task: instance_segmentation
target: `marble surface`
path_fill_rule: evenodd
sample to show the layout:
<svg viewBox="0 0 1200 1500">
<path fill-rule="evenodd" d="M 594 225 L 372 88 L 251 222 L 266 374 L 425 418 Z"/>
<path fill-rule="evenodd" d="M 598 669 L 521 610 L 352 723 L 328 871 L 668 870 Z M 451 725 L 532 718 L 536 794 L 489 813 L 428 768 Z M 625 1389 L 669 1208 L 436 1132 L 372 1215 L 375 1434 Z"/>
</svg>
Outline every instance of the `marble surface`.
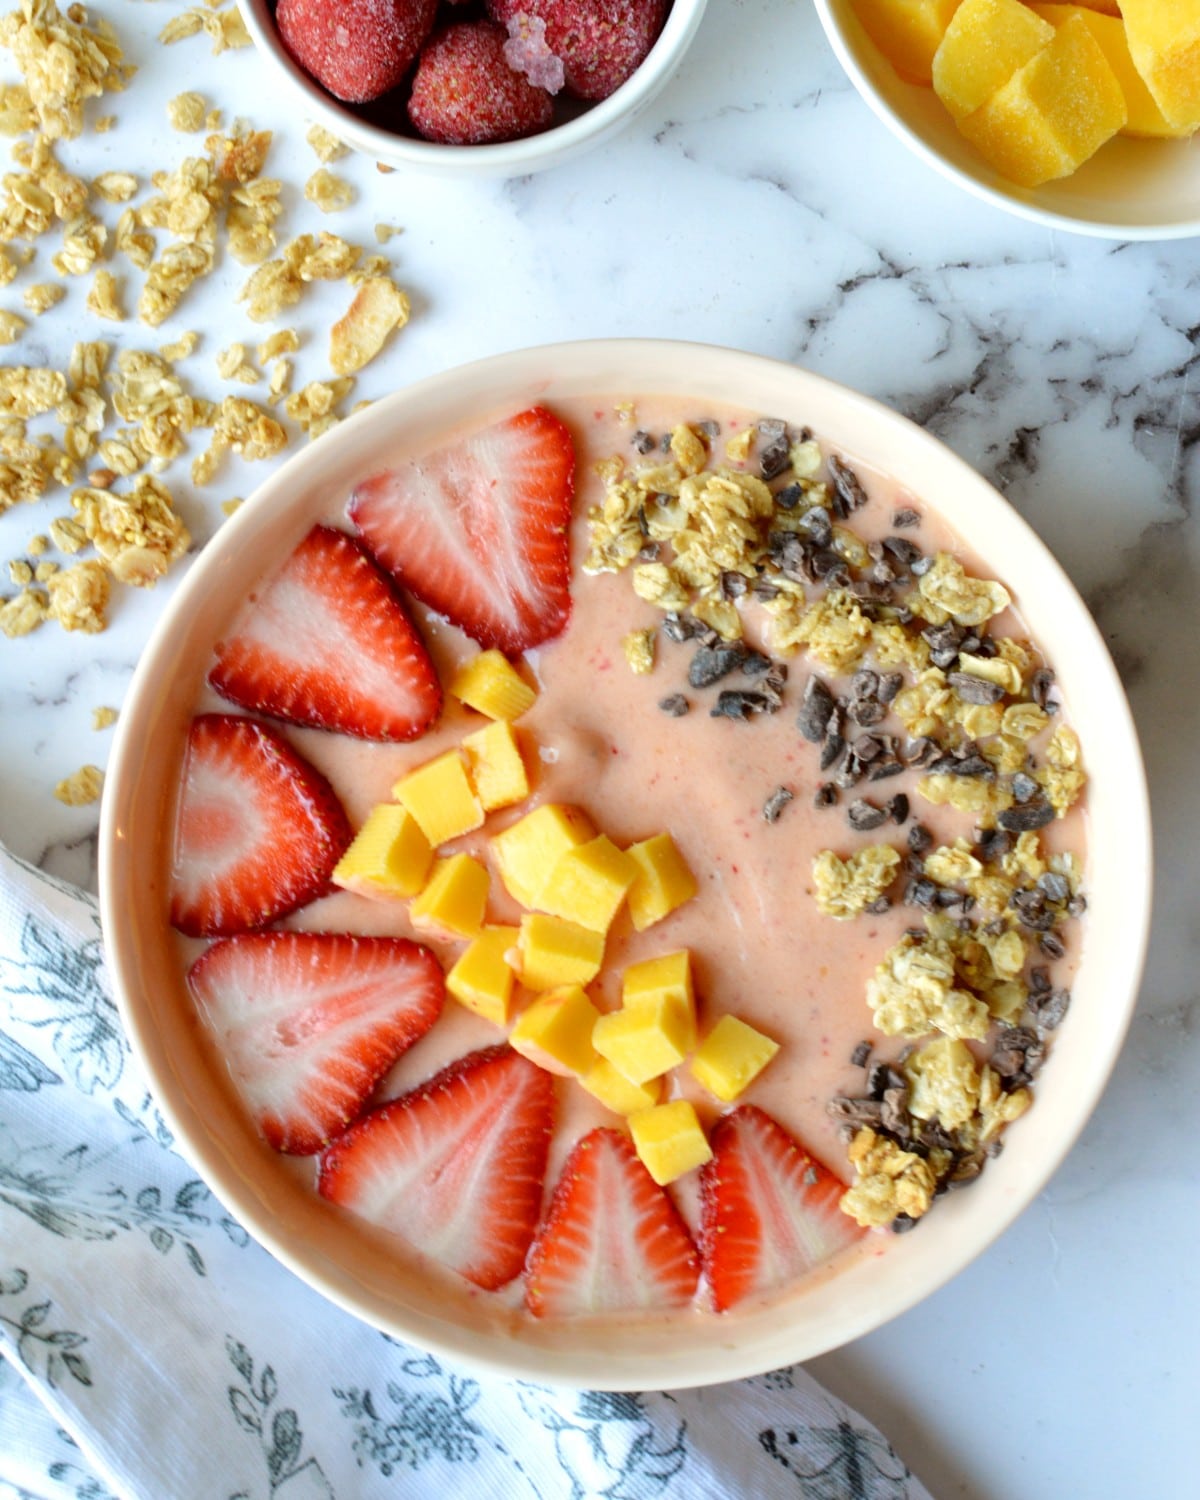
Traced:
<svg viewBox="0 0 1200 1500">
<path fill-rule="evenodd" d="M 463 360 L 527 344 L 601 335 L 671 336 L 735 345 L 797 363 L 862 389 L 923 423 L 995 483 L 1047 541 L 1087 598 L 1119 663 L 1143 738 L 1157 819 L 1157 907 L 1148 968 L 1131 1036 L 1093 1121 L 1047 1190 L 996 1245 L 948 1287 L 888 1328 L 813 1363 L 813 1373 L 880 1423 L 939 1500 L 1194 1494 L 1180 1451 L 1200 1383 L 1200 1296 L 1194 1247 L 1200 1222 L 1194 1142 L 1200 1129 L 1194 871 L 1200 812 L 1192 781 L 1196 730 L 1197 544 L 1200 282 L 1193 243 L 1122 245 L 1046 232 L 965 197 L 905 152 L 847 85 L 806 3 L 747 0 L 711 6 L 680 74 L 627 132 L 582 161 L 530 179 L 470 184 L 382 175 L 365 159 L 338 164 L 360 189 L 358 203 L 326 226 L 368 243 L 377 220 L 404 227 L 388 248 L 415 305 L 411 324 L 361 380 L 356 396 L 371 396 Z M 0 647 L 0 836 L 14 851 L 80 883 L 93 882 L 97 808 L 63 808 L 50 789 L 84 760 L 103 765 L 110 734 L 91 730 L 92 707 L 120 703 L 142 645 L 172 590 L 170 579 L 153 592 L 120 594 L 106 634 L 64 636 L 54 624 Z M 152 38 L 175 7 L 109 0 L 94 9 L 112 18 L 141 72 L 114 104 L 118 129 L 64 147 L 63 160 L 84 170 L 161 168 L 199 145 L 166 129 L 164 101 L 185 86 L 277 133 L 271 170 L 299 185 L 316 164 L 285 101 L 262 96 L 260 68 L 251 52 L 212 57 L 203 38 L 164 51 Z M 147 348 L 194 326 L 206 339 L 186 368 L 197 390 L 219 393 L 213 357 L 229 340 L 262 335 L 229 301 L 246 273 L 230 259 L 156 336 L 133 323 L 100 326 L 83 311 L 83 283 L 4 355 L 4 363 L 61 361 L 79 335 Z M 183 465 L 170 475 L 198 542 L 219 525 L 221 499 L 249 493 L 263 469 L 232 462 L 210 490 L 192 491 Z M 23 554 L 28 538 L 67 508 L 63 491 L 0 517 L 0 561 Z M 342 308 L 344 290 L 320 288 L 292 321 L 315 332 Z M 283 232 L 322 228 L 319 215 L 292 190 Z M 0 295 L 14 309 L 26 280 L 54 278 L 42 248 L 35 269 Z M 299 358 L 302 376 L 322 374 L 324 340 L 315 337 Z"/>
</svg>

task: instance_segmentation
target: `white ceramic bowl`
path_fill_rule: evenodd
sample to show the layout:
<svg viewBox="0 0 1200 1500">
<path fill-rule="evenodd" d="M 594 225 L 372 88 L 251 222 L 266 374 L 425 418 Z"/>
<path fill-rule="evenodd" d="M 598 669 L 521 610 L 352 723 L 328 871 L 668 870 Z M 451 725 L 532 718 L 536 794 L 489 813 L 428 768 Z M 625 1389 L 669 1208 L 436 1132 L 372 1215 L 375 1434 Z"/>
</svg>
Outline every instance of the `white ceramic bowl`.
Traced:
<svg viewBox="0 0 1200 1500">
<path fill-rule="evenodd" d="M 450 177 L 514 177 L 559 165 L 613 135 L 636 117 L 664 86 L 677 67 L 699 27 L 707 0 L 675 0 L 653 49 L 635 73 L 607 99 L 579 110 L 573 117 L 545 132 L 516 141 L 476 146 L 441 145 L 385 129 L 363 119 L 353 108 L 340 102 L 304 72 L 281 45 L 274 18 L 274 6 L 267 0 L 236 0 L 249 33 L 271 77 L 293 96 L 305 117 L 319 123 L 356 150 L 396 167 Z"/>
<path fill-rule="evenodd" d="M 993 205 L 1044 226 L 1097 237 L 1124 240 L 1159 240 L 1200 235 L 1200 140 L 1150 140 L 1116 137 L 1071 176 L 1035 189 L 1020 188 L 995 172 L 964 138 L 932 90 L 904 82 L 868 36 L 856 16 L 851 0 L 814 0 L 828 40 L 858 92 L 884 124 L 919 157 L 952 182 Z"/>
<path fill-rule="evenodd" d="M 1150 906 L 1149 813 L 1138 745 L 1122 690 L 1097 628 L 1054 558 L 997 492 L 929 434 L 879 404 L 802 370 L 761 357 L 691 344 L 615 340 L 558 345 L 502 355 L 428 379 L 375 404 L 287 462 L 220 530 L 186 577 L 144 654 L 122 713 L 104 798 L 101 838 L 101 899 L 107 949 L 124 1021 L 160 1105 L 197 1170 L 254 1236 L 313 1287 L 374 1326 L 468 1366 L 545 1382 L 608 1389 L 670 1388 L 724 1381 L 807 1359 L 870 1331 L 936 1290 L 988 1246 L 1040 1191 L 1075 1141 L 1105 1085 L 1132 1012 L 1144 953 Z M 745 1316 L 684 1319 L 665 1337 L 661 1326 L 624 1332 L 495 1319 L 466 1294 L 456 1306 L 431 1305 L 428 1287 L 393 1254 L 385 1254 L 300 1182 L 258 1139 L 207 1061 L 168 926 L 165 891 L 173 799 L 186 724 L 219 630 L 233 609 L 355 478 L 402 453 L 426 451 L 452 425 L 540 401 L 637 393 L 676 393 L 691 406 L 729 403 L 807 423 L 839 449 L 894 476 L 940 512 L 1014 592 L 1018 608 L 1054 663 L 1089 765 L 1089 924 L 1069 1017 L 1057 1037 L 1031 1112 L 1019 1122 L 979 1183 L 940 1202 L 928 1225 L 892 1243 L 886 1256 L 854 1260 L 833 1279 Z"/>
</svg>

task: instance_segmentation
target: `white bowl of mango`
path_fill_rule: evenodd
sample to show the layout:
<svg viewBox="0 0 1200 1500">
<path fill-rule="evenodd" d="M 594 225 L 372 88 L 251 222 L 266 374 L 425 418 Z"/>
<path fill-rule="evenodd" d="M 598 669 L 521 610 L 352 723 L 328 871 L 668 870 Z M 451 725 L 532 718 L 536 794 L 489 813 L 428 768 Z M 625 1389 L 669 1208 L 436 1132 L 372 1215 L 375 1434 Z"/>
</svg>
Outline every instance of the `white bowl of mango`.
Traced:
<svg viewBox="0 0 1200 1500">
<path fill-rule="evenodd" d="M 1200 235 L 1200 29 L 1200 0 L 1092 0 L 1071 4 L 1023 0 L 815 0 L 827 37 L 859 93 L 890 129 L 930 165 L 980 198 L 1042 225 L 1113 239 L 1165 239 Z"/>
</svg>

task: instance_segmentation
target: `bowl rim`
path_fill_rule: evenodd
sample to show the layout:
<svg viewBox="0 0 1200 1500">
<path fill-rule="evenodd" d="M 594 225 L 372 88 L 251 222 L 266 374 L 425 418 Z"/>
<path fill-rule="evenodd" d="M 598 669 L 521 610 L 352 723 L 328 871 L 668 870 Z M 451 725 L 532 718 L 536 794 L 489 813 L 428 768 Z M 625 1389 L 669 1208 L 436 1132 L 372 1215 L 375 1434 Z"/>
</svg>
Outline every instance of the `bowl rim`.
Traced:
<svg viewBox="0 0 1200 1500">
<path fill-rule="evenodd" d="M 131 683 L 113 747 L 100 825 L 100 911 L 113 987 L 123 1024 L 177 1145 L 220 1200 L 271 1254 L 322 1295 L 368 1324 L 475 1371 L 567 1387 L 615 1390 L 673 1389 L 720 1383 L 817 1356 L 872 1331 L 938 1290 L 986 1250 L 1042 1190 L 1085 1128 L 1113 1069 L 1136 1005 L 1149 935 L 1151 884 L 1151 826 L 1144 766 L 1129 706 L 1097 626 L 1057 561 L 1020 515 L 976 472 L 942 442 L 884 404 L 820 375 L 769 357 L 689 341 L 600 339 L 545 345 L 498 354 L 425 377 L 349 419 L 320 440 L 327 462 L 344 462 L 370 428 L 392 429 L 408 407 L 435 400 L 453 412 L 457 392 L 468 377 L 516 390 L 558 365 L 618 362 L 640 376 L 657 361 L 689 372 L 703 368 L 727 392 L 752 375 L 791 387 L 785 399 L 801 406 L 805 390 L 883 423 L 885 435 L 919 454 L 926 450 L 985 513 L 999 507 L 1044 577 L 1066 593 L 1056 607 L 1086 639 L 1095 687 L 1113 717 L 1104 726 L 1123 757 L 1121 853 L 1133 887 L 1114 977 L 1106 973 L 1106 987 L 1118 994 L 1106 1027 L 1080 1035 L 1090 1072 L 1054 1112 L 1065 1111 L 1065 1124 L 1020 1182 L 990 1196 L 966 1248 L 929 1269 L 921 1258 L 913 1275 L 879 1307 L 859 1297 L 856 1314 L 835 1323 L 836 1333 L 793 1348 L 775 1305 L 767 1358 L 753 1335 L 747 1346 L 716 1324 L 707 1359 L 613 1348 L 576 1356 L 512 1337 L 481 1339 L 477 1329 L 405 1311 L 404 1319 L 382 1310 L 364 1286 L 316 1246 L 292 1243 L 285 1226 L 266 1217 L 250 1182 L 183 1097 L 173 1098 L 171 1067 L 156 1026 L 154 1005 L 138 982 L 136 922 L 126 921 L 135 842 L 124 827 L 148 749 L 163 676 L 176 636 L 205 599 L 220 592 L 210 586 L 241 537 L 287 510 L 286 496 L 304 494 L 296 479 L 312 461 L 316 445 L 297 452 L 258 487 L 189 570 L 150 637 Z M 887 1259 L 902 1257 L 918 1236 L 908 1236 L 891 1247 Z M 956 1195 L 940 1211 L 955 1215 L 970 1195 Z M 675 394 L 687 400 L 689 380 L 700 390 L 702 378 L 689 374 Z"/>
<path fill-rule="evenodd" d="M 1158 242 L 1200 236 L 1200 215 L 1174 221 L 1161 221 L 1148 224 L 1084 218 L 1026 201 L 1015 184 L 1007 189 L 998 176 L 995 185 L 955 165 L 923 139 L 882 95 L 859 60 L 838 13 L 845 0 L 813 0 L 828 42 L 858 94 L 882 123 L 915 154 L 942 177 L 990 205 L 1039 226 L 1105 240 Z"/>
<path fill-rule="evenodd" d="M 547 130 L 512 141 L 463 146 L 432 142 L 394 132 L 363 120 L 353 109 L 327 92 L 296 63 L 280 42 L 267 0 L 235 0 L 257 52 L 311 114 L 357 151 L 396 164 L 451 176 L 521 175 L 553 166 L 618 130 L 642 110 L 671 77 L 699 28 L 708 0 L 672 0 L 662 29 L 649 53 L 632 75 L 611 95 L 586 107 L 579 115 Z"/>
</svg>

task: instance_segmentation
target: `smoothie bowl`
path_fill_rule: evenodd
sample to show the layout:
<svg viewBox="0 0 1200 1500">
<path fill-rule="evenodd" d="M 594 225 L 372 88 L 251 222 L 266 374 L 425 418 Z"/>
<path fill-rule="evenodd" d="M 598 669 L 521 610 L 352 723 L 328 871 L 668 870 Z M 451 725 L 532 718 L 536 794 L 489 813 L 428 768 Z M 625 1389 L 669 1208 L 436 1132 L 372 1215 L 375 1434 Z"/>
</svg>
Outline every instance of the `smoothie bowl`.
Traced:
<svg viewBox="0 0 1200 1500">
<path fill-rule="evenodd" d="M 939 1287 L 995 1239 L 1046 1183 L 1088 1119 L 1114 1062 L 1135 1001 L 1149 917 L 1149 822 L 1139 749 L 1118 679 L 1093 622 L 1054 560 L 999 495 L 942 446 L 892 411 L 810 374 L 759 357 L 690 345 L 612 340 L 519 351 L 435 377 L 376 404 L 280 470 L 222 530 L 192 570 L 145 654 L 124 713 L 104 805 L 101 882 L 106 939 L 124 1020 L 182 1150 L 259 1242 L 319 1291 L 377 1328 L 475 1367 L 558 1384 L 630 1390 L 716 1383 L 808 1358 L 872 1330 Z"/>
</svg>

